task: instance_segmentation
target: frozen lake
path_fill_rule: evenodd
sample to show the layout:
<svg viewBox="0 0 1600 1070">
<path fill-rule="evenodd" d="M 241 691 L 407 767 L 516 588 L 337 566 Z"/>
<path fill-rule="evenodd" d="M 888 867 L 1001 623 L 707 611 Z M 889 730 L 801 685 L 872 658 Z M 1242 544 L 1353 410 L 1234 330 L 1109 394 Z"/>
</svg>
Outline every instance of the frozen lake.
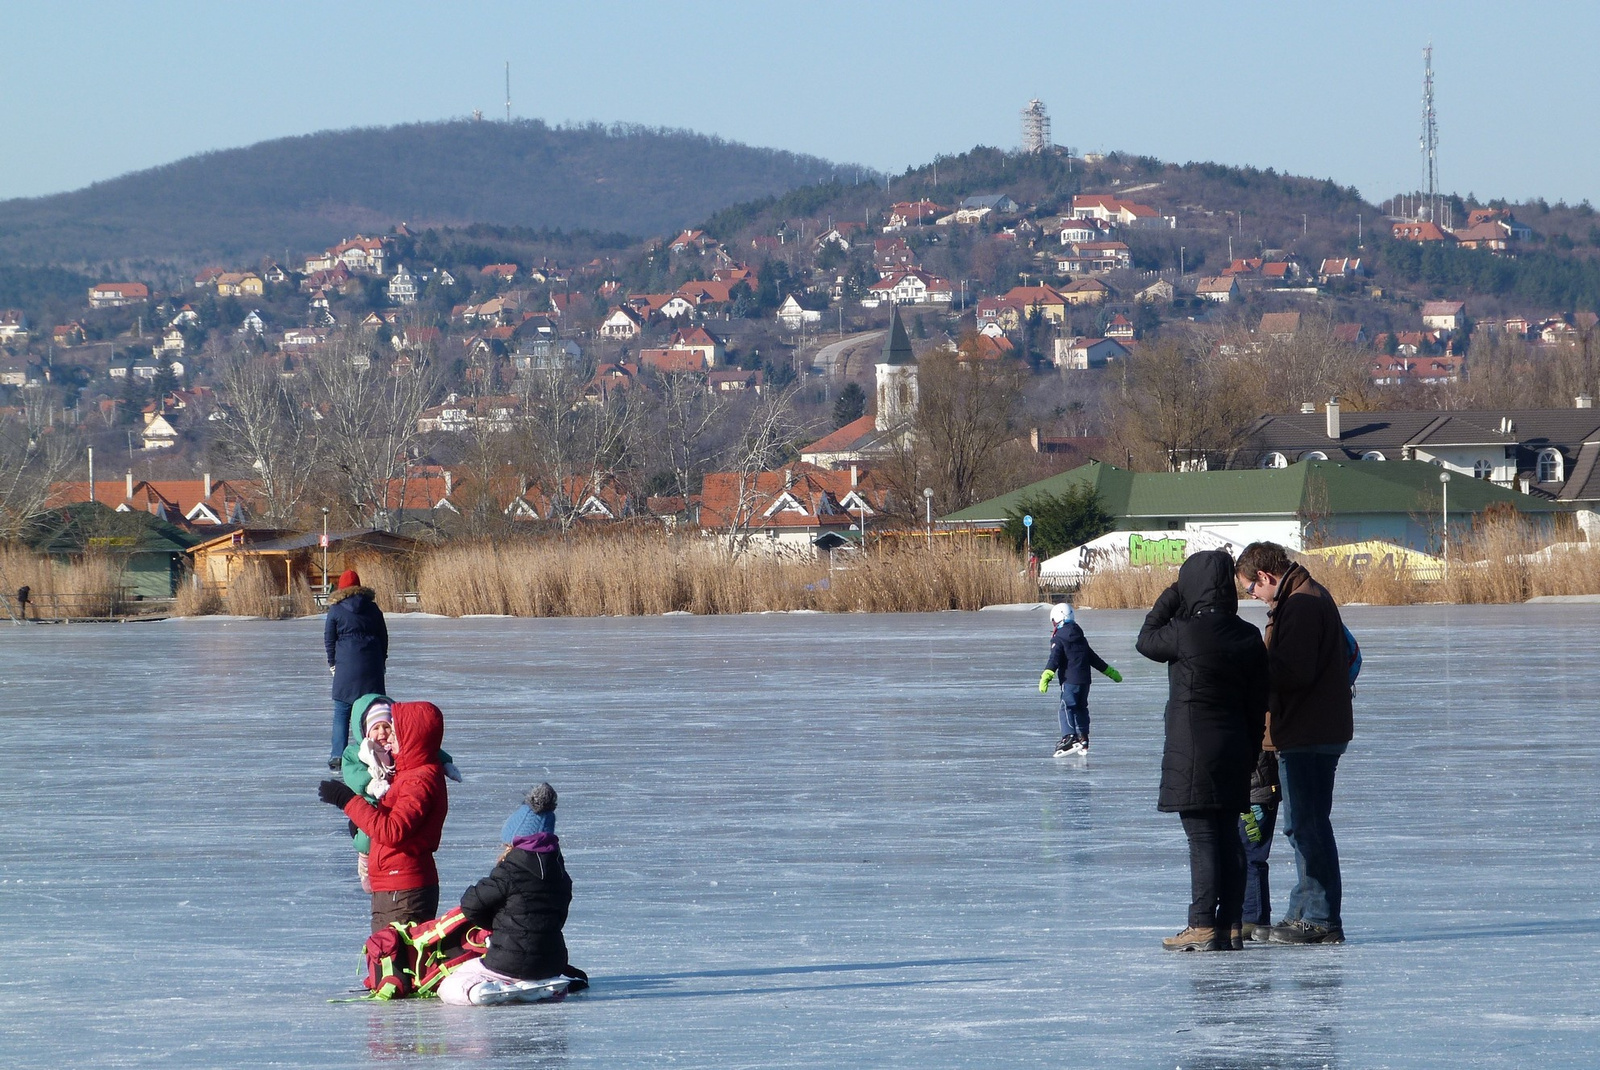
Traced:
<svg viewBox="0 0 1600 1070">
<path fill-rule="evenodd" d="M 1187 899 L 1186 849 L 1177 817 L 1155 812 L 1165 671 L 1133 653 L 1140 612 L 1083 612 L 1090 639 L 1128 678 L 1093 686 L 1094 752 L 1088 762 L 1052 759 L 1056 697 L 1037 694 L 1049 623 L 1038 613 L 561 620 L 392 619 L 391 693 L 438 702 L 461 770 L 439 859 L 445 903 L 489 870 L 501 821 L 531 783 L 548 778 L 561 793 L 558 829 L 577 889 L 566 939 L 595 988 L 560 1005 L 456 1010 L 427 1002 L 329 1004 L 355 984 L 368 917 L 341 817 L 314 796 L 327 748 L 327 678 L 318 621 L 0 627 L 0 722 L 11 771 L 0 782 L 1 1064 L 7 1067 L 1027 1067 L 1593 1067 L 1600 1061 L 1600 663 L 1594 656 L 1600 605 L 1349 609 L 1367 659 L 1357 698 L 1357 738 L 1341 767 L 1334 817 L 1345 867 L 1345 947 L 1252 947 L 1241 955 L 1172 955 L 1157 941 L 1182 927 Z M 1274 848 L 1274 902 L 1281 911 L 1294 868 L 1282 839 Z"/>
</svg>

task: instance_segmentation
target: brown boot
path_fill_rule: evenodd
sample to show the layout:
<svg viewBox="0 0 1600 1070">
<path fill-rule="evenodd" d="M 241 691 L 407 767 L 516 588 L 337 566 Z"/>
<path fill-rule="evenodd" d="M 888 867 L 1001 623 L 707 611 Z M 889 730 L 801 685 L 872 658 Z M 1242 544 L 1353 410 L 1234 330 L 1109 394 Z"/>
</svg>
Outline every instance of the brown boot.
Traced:
<svg viewBox="0 0 1600 1070">
<path fill-rule="evenodd" d="M 1164 949 L 1176 951 L 1211 951 L 1217 949 L 1216 933 L 1212 927 L 1202 928 L 1188 927 L 1174 936 L 1162 939 Z"/>
<path fill-rule="evenodd" d="M 1242 926 L 1237 924 L 1231 927 L 1229 935 L 1229 950 L 1238 951 L 1243 951 L 1244 942 Z"/>
</svg>

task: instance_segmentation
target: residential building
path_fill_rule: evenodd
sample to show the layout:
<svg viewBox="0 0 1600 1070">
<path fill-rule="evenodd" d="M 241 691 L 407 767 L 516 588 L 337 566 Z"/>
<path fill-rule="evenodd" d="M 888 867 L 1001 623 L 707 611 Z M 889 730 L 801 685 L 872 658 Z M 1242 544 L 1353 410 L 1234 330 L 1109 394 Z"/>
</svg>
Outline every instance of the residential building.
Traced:
<svg viewBox="0 0 1600 1070">
<path fill-rule="evenodd" d="M 1007 214 L 1018 212 L 1019 205 L 1009 197 L 1003 194 L 988 194 L 965 197 L 960 203 L 959 209 L 987 209 L 996 213 Z"/>
<path fill-rule="evenodd" d="M 1101 273 L 1132 268 L 1131 253 L 1126 243 L 1114 241 L 1078 242 L 1070 246 L 1068 252 L 1056 257 L 1056 271 L 1061 274 L 1080 274 Z"/>
<path fill-rule="evenodd" d="M 419 289 L 417 278 L 405 269 L 403 265 L 397 265 L 397 270 L 386 286 L 386 293 L 391 303 L 398 305 L 414 305 L 418 299 Z"/>
<path fill-rule="evenodd" d="M 644 329 L 644 318 L 630 306 L 621 306 L 611 312 L 599 328 L 600 337 L 616 341 L 627 341 L 637 337 Z"/>
<path fill-rule="evenodd" d="M 231 296 L 260 297 L 264 292 L 264 282 L 259 276 L 251 272 L 224 272 L 216 276 L 214 280 L 218 296 Z"/>
<path fill-rule="evenodd" d="M 1113 338 L 1055 338 L 1052 362 L 1055 367 L 1065 370 L 1086 370 L 1105 367 L 1108 361 L 1127 358 L 1129 351 Z"/>
<path fill-rule="evenodd" d="M 150 292 L 145 284 L 134 282 L 97 283 L 88 290 L 88 300 L 90 307 L 96 309 L 127 306 L 133 304 L 148 301 Z"/>
<path fill-rule="evenodd" d="M 1238 295 L 1237 280 L 1233 277 L 1211 276 L 1199 278 L 1196 288 L 1196 295 L 1201 299 L 1218 303 L 1228 303 Z"/>
<path fill-rule="evenodd" d="M 1106 194 L 1080 194 L 1073 197 L 1071 215 L 1076 218 L 1097 220 L 1119 226 L 1159 226 L 1167 224 L 1155 209 L 1147 205 L 1125 200 Z"/>
<path fill-rule="evenodd" d="M 799 330 L 803 325 L 821 322 L 822 311 L 806 309 L 801 306 L 795 295 L 789 294 L 776 311 L 776 319 L 788 330 Z"/>
<path fill-rule="evenodd" d="M 1457 332 L 1465 327 L 1464 303 L 1459 301 L 1429 301 L 1422 306 L 1421 316 L 1424 327 L 1445 332 Z"/>
<path fill-rule="evenodd" d="M 1047 321 L 1058 325 L 1064 322 L 1069 302 L 1058 289 L 1045 285 L 1016 286 L 1002 296 L 1004 300 L 1014 304 L 1023 310 L 1023 316 L 1031 316 L 1035 309 Z"/>
<path fill-rule="evenodd" d="M 872 285 L 860 303 L 865 307 L 878 307 L 883 303 L 902 304 L 950 304 L 954 298 L 953 288 L 948 279 L 915 268 L 888 274 Z"/>
<path fill-rule="evenodd" d="M 26 341 L 29 335 L 27 318 L 22 311 L 14 309 L 7 309 L 0 312 L 0 343 L 12 343 Z"/>
<path fill-rule="evenodd" d="M 1431 221 L 1401 221 L 1393 224 L 1392 235 L 1395 239 L 1405 241 L 1454 243 L 1455 236 Z"/>
</svg>

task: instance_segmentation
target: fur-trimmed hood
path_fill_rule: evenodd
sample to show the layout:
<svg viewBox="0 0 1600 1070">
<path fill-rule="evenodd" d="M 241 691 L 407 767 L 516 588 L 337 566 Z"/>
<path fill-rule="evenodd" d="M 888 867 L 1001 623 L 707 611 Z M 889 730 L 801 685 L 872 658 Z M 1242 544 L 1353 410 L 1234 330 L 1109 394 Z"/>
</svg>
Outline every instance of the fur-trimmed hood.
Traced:
<svg viewBox="0 0 1600 1070">
<path fill-rule="evenodd" d="M 376 601 L 375 591 L 368 587 L 361 584 L 335 591 L 329 594 L 327 603 L 330 607 L 350 597 L 364 595 Z"/>
</svg>

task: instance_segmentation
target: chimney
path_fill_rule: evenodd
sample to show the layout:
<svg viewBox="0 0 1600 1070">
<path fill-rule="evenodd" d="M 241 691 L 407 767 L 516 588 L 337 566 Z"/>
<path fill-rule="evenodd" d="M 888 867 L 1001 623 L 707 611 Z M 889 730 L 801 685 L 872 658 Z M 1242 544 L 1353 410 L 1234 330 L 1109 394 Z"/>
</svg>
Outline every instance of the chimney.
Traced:
<svg viewBox="0 0 1600 1070">
<path fill-rule="evenodd" d="M 1594 406 L 1594 399 L 1592 395 L 1585 394 L 1581 394 L 1575 397 L 1574 402 L 1575 408 L 1580 409 L 1592 409 Z"/>
<path fill-rule="evenodd" d="M 1326 432 L 1329 439 L 1336 441 L 1340 440 L 1341 436 L 1340 410 L 1338 396 L 1329 398 L 1326 408 Z"/>
<path fill-rule="evenodd" d="M 859 476 L 858 466 L 855 464 L 850 464 L 850 486 L 853 488 L 857 487 Z"/>
<path fill-rule="evenodd" d="M 1300 410 L 1301 414 L 1314 414 L 1316 410 L 1315 403 L 1310 401 L 1301 403 Z"/>
<path fill-rule="evenodd" d="M 1531 492 L 1531 484 L 1532 478 L 1530 473 L 1523 473 L 1519 474 L 1518 479 L 1521 491 L 1525 496 Z"/>
<path fill-rule="evenodd" d="M 126 499 L 131 501 L 134 491 L 134 478 L 131 469 L 126 473 Z"/>
<path fill-rule="evenodd" d="M 210 472 L 206 472 L 203 477 L 204 481 L 204 498 L 209 499 L 212 494 L 212 481 Z"/>
</svg>

